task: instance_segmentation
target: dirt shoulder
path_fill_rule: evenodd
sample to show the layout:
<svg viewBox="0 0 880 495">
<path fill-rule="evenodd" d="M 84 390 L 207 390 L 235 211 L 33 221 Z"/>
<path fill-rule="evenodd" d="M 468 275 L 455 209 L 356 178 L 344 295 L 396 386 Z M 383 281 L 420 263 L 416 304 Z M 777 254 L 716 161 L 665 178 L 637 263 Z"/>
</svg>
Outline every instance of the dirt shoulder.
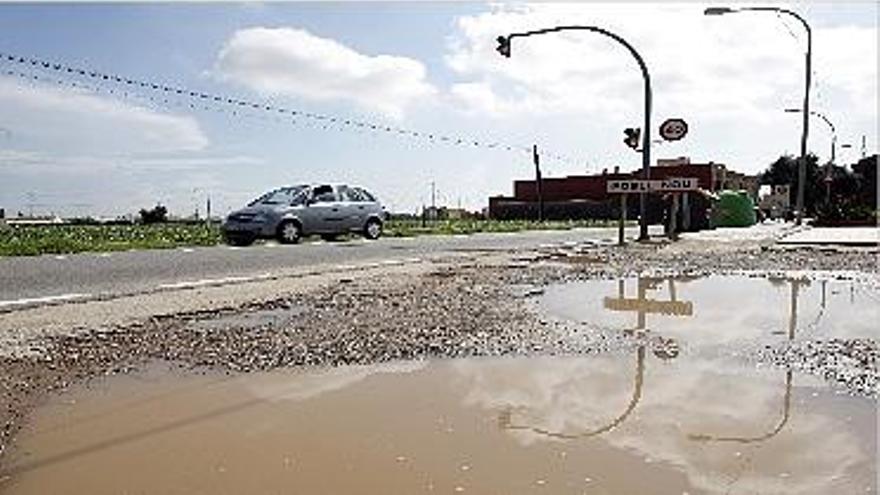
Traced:
<svg viewBox="0 0 880 495">
<path fill-rule="evenodd" d="M 545 285 L 564 281 L 652 273 L 694 276 L 745 271 L 781 272 L 809 270 L 815 276 L 860 277 L 877 287 L 877 250 L 778 249 L 765 244 L 743 243 L 714 250 L 711 242 L 672 245 L 661 243 L 620 247 L 588 243 L 521 251 L 475 252 L 394 266 L 382 266 L 217 287 L 208 287 L 33 309 L 3 315 L 0 321 L 0 475 L 3 455 L 30 411 L 51 394 L 96 377 L 130 372 L 153 360 L 168 361 L 188 370 L 221 369 L 233 374 L 288 366 L 362 364 L 396 360 L 485 356 L 606 352 L 609 345 L 633 346 L 633 342 L 583 341 L 576 347 L 559 339 L 556 325 L 529 308 L 529 299 Z M 839 352 L 858 352 L 876 380 L 877 342 L 872 341 Z"/>
</svg>

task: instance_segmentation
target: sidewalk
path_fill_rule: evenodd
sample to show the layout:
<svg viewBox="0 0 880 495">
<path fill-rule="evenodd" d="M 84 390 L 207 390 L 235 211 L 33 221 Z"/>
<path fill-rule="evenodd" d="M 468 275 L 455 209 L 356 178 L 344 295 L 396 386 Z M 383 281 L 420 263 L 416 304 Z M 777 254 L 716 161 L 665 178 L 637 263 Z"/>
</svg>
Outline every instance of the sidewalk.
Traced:
<svg viewBox="0 0 880 495">
<path fill-rule="evenodd" d="M 723 242 L 771 242 L 792 234 L 806 228 L 796 226 L 792 223 L 776 222 L 764 222 L 748 227 L 721 227 L 694 232 L 680 233 L 680 239 L 685 240 Z"/>
<path fill-rule="evenodd" d="M 782 245 L 834 245 L 857 246 L 880 246 L 880 227 L 808 227 L 793 232 L 780 239 L 778 243 Z"/>
</svg>

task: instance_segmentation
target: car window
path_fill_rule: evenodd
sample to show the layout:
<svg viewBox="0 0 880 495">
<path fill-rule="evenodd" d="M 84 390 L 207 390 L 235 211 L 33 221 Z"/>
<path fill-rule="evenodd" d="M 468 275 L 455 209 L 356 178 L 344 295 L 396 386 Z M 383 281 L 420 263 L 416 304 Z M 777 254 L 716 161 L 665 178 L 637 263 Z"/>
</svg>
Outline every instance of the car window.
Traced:
<svg viewBox="0 0 880 495">
<path fill-rule="evenodd" d="M 356 187 L 351 189 L 355 192 L 359 199 L 356 201 L 371 202 L 377 202 L 374 196 L 365 190 L 361 188 Z"/>
<path fill-rule="evenodd" d="M 308 192 L 307 188 L 300 188 L 291 195 L 290 204 L 294 206 L 304 204 L 308 196 Z"/>
<path fill-rule="evenodd" d="M 323 185 L 313 188 L 312 194 L 313 202 L 319 203 L 324 202 L 333 202 L 337 201 L 336 195 L 334 191 L 332 186 L 327 185 Z"/>
<path fill-rule="evenodd" d="M 343 185 L 337 187 L 337 189 L 339 196 L 342 201 L 348 201 L 353 202 L 360 201 L 357 196 L 356 192 L 352 189 L 347 186 Z"/>
<path fill-rule="evenodd" d="M 288 204 L 298 195 L 302 193 L 304 188 L 300 186 L 301 187 L 295 187 L 281 188 L 267 193 L 250 203 L 249 206 L 253 206 L 258 204 L 267 205 L 271 205 Z"/>
</svg>

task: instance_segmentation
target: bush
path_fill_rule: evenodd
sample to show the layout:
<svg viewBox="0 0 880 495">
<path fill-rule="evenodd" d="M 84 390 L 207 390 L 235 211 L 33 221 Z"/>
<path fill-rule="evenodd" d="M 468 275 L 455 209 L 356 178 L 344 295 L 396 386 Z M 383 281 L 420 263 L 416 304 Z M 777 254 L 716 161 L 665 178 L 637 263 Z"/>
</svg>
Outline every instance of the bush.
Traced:
<svg viewBox="0 0 880 495">
<path fill-rule="evenodd" d="M 141 209 L 139 213 L 140 217 L 142 223 L 147 224 L 163 223 L 167 221 L 167 208 L 158 203 L 155 207 L 149 210 L 145 209 Z"/>
</svg>

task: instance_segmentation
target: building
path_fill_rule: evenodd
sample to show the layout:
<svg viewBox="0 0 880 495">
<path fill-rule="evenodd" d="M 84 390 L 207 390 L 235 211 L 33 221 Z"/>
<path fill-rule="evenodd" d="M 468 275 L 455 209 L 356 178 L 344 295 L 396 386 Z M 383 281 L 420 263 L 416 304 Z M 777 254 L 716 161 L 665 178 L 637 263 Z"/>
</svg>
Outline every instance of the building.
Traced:
<svg viewBox="0 0 880 495">
<path fill-rule="evenodd" d="M 546 178 L 542 180 L 542 193 L 544 205 L 544 218 L 554 220 L 577 219 L 614 219 L 619 217 L 619 198 L 606 193 L 608 180 L 640 179 L 644 174 L 641 169 L 629 172 L 620 172 L 616 166 L 612 172 L 604 170 L 601 174 L 569 176 L 561 178 Z M 726 189 L 744 189 L 757 198 L 758 178 L 731 171 L 723 164 L 711 162 L 705 163 L 693 163 L 686 156 L 672 159 L 660 159 L 656 166 L 651 167 L 650 179 L 663 179 L 679 177 L 692 177 L 697 179 L 698 185 L 703 194 L 687 194 L 693 220 L 684 222 L 696 227 L 703 224 L 705 213 L 710 205 L 704 194 Z M 513 197 L 497 196 L 489 198 L 489 217 L 495 219 L 529 219 L 538 218 L 538 188 L 535 180 L 515 180 L 513 186 Z M 664 220 L 665 200 L 661 194 L 648 195 L 649 208 L 648 219 L 650 223 L 659 223 Z M 627 216 L 634 219 L 638 214 L 638 201 L 629 201 L 627 207 Z"/>
</svg>

